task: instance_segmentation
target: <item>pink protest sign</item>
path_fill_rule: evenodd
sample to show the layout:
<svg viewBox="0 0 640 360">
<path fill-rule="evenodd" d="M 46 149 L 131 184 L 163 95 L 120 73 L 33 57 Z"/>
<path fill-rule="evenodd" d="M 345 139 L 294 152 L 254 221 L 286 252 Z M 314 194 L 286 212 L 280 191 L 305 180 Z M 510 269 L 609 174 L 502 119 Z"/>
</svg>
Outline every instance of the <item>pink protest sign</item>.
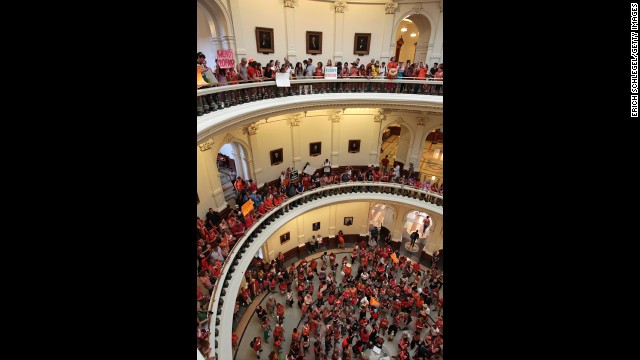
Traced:
<svg viewBox="0 0 640 360">
<path fill-rule="evenodd" d="M 222 68 L 230 68 L 234 66 L 235 64 L 234 56 L 233 54 L 233 50 L 217 50 L 217 62 L 219 67 Z"/>
</svg>

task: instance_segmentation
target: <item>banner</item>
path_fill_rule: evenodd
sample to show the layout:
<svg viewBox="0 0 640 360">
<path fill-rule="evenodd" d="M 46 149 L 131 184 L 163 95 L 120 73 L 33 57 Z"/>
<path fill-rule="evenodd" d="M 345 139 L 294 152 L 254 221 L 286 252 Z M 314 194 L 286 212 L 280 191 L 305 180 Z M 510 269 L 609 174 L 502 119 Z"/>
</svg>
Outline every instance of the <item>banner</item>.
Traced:
<svg viewBox="0 0 640 360">
<path fill-rule="evenodd" d="M 325 67 L 324 69 L 325 71 L 324 75 L 325 74 L 324 78 L 326 79 L 337 80 L 337 67 Z"/>
<path fill-rule="evenodd" d="M 276 83 L 277 87 L 290 87 L 290 81 L 289 77 L 290 73 L 288 72 L 282 73 L 278 72 L 277 74 L 276 72 Z"/>
<path fill-rule="evenodd" d="M 242 205 L 241 209 L 243 216 L 246 216 L 254 207 L 253 201 L 250 199 Z"/>
<path fill-rule="evenodd" d="M 234 67 L 235 63 L 233 52 L 233 50 L 217 50 L 217 63 L 220 68 L 230 68 Z"/>
<path fill-rule="evenodd" d="M 290 181 L 293 182 L 297 180 L 299 176 L 298 170 L 292 170 L 290 174 Z"/>
</svg>

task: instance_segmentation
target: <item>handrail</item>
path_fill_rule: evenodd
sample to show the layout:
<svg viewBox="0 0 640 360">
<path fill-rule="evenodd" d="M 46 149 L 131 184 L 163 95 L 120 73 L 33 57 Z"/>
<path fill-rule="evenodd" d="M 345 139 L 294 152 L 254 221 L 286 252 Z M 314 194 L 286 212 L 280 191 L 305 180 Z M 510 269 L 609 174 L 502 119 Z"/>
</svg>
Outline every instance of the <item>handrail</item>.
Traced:
<svg viewBox="0 0 640 360">
<path fill-rule="evenodd" d="M 440 79 L 428 78 L 423 79 L 411 78 L 404 78 L 392 80 L 381 78 L 359 77 L 348 77 L 335 79 L 313 78 L 307 78 L 290 80 L 290 87 L 278 87 L 274 80 L 244 82 L 232 85 L 226 84 L 211 84 L 211 87 L 197 90 L 197 115 L 200 116 L 210 112 L 236 105 L 272 98 L 323 93 L 396 93 L 405 94 L 409 93 L 423 95 L 442 95 L 444 81 Z M 433 90 L 440 93 L 432 94 Z"/>
<path fill-rule="evenodd" d="M 363 192 L 379 193 L 417 199 L 428 199 L 432 197 L 443 201 L 443 195 L 434 193 L 406 185 L 388 182 L 374 181 L 352 181 L 348 182 L 324 186 L 303 192 L 288 199 L 257 220 L 233 246 L 224 262 L 221 272 L 212 291 L 209 307 L 209 311 L 213 311 L 214 304 L 219 304 L 222 291 L 218 291 L 218 287 L 225 282 L 230 269 L 238 253 L 249 239 L 255 236 L 255 231 L 263 229 L 276 218 L 280 217 L 279 213 L 289 206 L 300 206 L 302 201 L 307 202 L 315 200 L 317 196 L 325 197 L 357 192 Z M 218 311 L 224 312 L 219 305 L 211 318 L 209 324 L 210 333 L 209 342 L 211 350 L 216 353 L 216 358 L 220 360 L 231 360 L 220 358 L 219 352 L 224 346 L 216 347 L 216 331 L 217 327 L 214 319 L 218 319 Z M 429 210 L 442 214 L 442 205 L 428 204 Z M 370 188 L 376 188 L 382 191 L 370 191 Z M 234 306 L 236 294 L 232 294 Z M 229 320 L 225 318 L 225 322 Z"/>
<path fill-rule="evenodd" d="M 328 79 L 321 77 L 310 77 L 290 80 L 291 84 L 333 83 L 346 82 L 366 82 L 391 84 L 396 83 L 423 84 L 434 85 L 443 85 L 443 79 L 427 78 L 405 77 L 392 80 L 384 78 L 375 78 L 359 76 L 353 77 L 349 77 L 333 79 Z M 277 85 L 274 78 L 263 78 L 260 80 L 239 80 L 237 84 L 221 83 L 216 83 L 210 84 L 210 87 L 198 89 L 196 94 L 199 96 L 216 93 L 222 91 L 235 90 L 265 86 Z"/>
</svg>

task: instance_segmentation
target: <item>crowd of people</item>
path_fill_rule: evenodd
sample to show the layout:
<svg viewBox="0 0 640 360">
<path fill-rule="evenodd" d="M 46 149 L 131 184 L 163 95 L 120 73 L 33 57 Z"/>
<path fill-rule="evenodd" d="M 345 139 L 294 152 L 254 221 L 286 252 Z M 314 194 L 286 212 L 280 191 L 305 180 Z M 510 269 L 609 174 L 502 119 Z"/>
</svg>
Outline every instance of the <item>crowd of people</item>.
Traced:
<svg viewBox="0 0 640 360">
<path fill-rule="evenodd" d="M 321 169 L 310 175 L 303 172 L 301 176 L 294 178 L 292 168 L 287 168 L 282 171 L 278 182 L 279 186 L 271 185 L 259 189 L 256 183 L 250 179 L 244 180 L 238 176 L 234 182 L 234 188 L 236 192 L 236 205 L 224 218 L 210 207 L 203 220 L 197 216 L 196 230 L 197 238 L 197 330 L 198 346 L 205 357 L 210 351 L 208 339 L 210 330 L 208 326 L 211 314 L 208 310 L 211 295 L 221 273 L 224 262 L 232 248 L 259 219 L 275 209 L 288 199 L 312 189 L 343 182 L 362 181 L 396 182 L 413 188 L 425 190 L 429 193 L 421 195 L 420 200 L 442 204 L 442 200 L 429 194 L 443 194 L 443 187 L 435 182 L 431 184 L 428 180 L 421 182 L 417 177 L 401 175 L 399 163 L 392 166 L 382 161 L 380 166 L 371 166 L 362 170 L 355 170 L 348 166 L 342 174 L 333 173 L 330 162 L 327 158 Z M 261 275 L 258 271 L 253 278 L 261 284 L 263 290 L 267 280 L 269 287 L 278 286 L 283 291 L 284 272 L 275 278 L 268 276 L 279 274 L 271 270 L 279 269 L 283 259 L 279 257 L 279 261 L 272 262 L 270 268 Z M 382 257 L 386 261 L 385 266 L 391 265 L 390 270 L 396 266 L 386 260 L 391 252 L 387 250 L 369 253 L 365 243 L 357 253 L 361 260 L 364 254 L 364 264 L 373 263 Z M 253 203 L 253 209 L 244 215 L 240 209 L 250 198 Z M 254 289 L 249 297 L 242 295 L 242 304 L 247 305 L 256 294 Z M 341 231 L 338 235 L 338 248 L 345 248 Z M 290 202 L 286 207 L 277 209 L 282 213 L 294 204 Z M 330 261 L 331 271 L 334 271 L 335 262 Z M 374 262 L 369 262 L 369 255 L 375 256 Z M 399 266 L 400 269 L 409 260 L 405 259 Z M 258 260 L 257 269 L 262 266 Z M 316 242 L 314 238 L 313 251 Z M 385 300 L 384 295 L 379 300 Z M 318 234 L 318 239 L 323 238 Z M 397 268 L 392 273 L 396 274 Z"/>
<path fill-rule="evenodd" d="M 255 312 L 263 337 L 253 337 L 249 345 L 259 360 L 264 350 L 263 343 L 272 344 L 267 359 L 301 360 L 309 353 L 317 360 L 333 360 L 368 359 L 366 351 L 375 347 L 382 348 L 388 342 L 397 347 L 398 353 L 394 358 L 404 360 L 411 358 L 421 360 L 440 360 L 443 347 L 443 321 L 442 314 L 443 300 L 440 293 L 443 285 L 443 273 L 437 268 L 438 256 L 434 257 L 431 268 L 423 272 L 420 265 L 393 251 L 389 242 L 380 242 L 376 239 L 369 242 L 363 240 L 354 246 L 350 254 L 342 257 L 340 261 L 335 253 L 327 254 L 309 260 L 304 259 L 296 265 L 285 266 L 282 253 L 269 263 L 255 256 L 245 274 L 246 286 L 241 290 L 236 302 L 236 308 L 249 305 L 260 294 L 268 292 L 265 308 L 258 304 Z M 284 325 L 285 307 L 298 307 L 302 312 L 301 330 L 296 326 L 287 330 Z M 240 338 L 233 332 L 233 349 L 238 350 Z M 396 345 L 394 341 L 397 332 L 402 334 Z"/>
<path fill-rule="evenodd" d="M 270 60 L 264 65 L 252 58 L 243 57 L 235 67 L 227 68 L 220 68 L 217 63 L 212 70 L 206 65 L 206 58 L 203 53 L 197 52 L 197 64 L 202 67 L 203 74 L 209 70 L 215 75 L 212 80 L 203 75 L 205 81 L 220 86 L 242 82 L 257 82 L 275 80 L 277 73 L 289 73 L 289 79 L 324 78 L 325 67 L 337 67 L 337 78 L 365 78 L 369 79 L 386 78 L 391 80 L 400 79 L 424 80 L 429 79 L 443 80 L 443 63 L 436 63 L 430 68 L 422 62 L 417 63 L 398 61 L 392 56 L 388 63 L 373 59 L 367 64 L 360 63 L 360 57 L 351 62 L 334 62 L 329 58 L 325 64 L 321 62 L 314 63 L 313 59 L 309 58 L 295 64 L 289 62 L 288 57 L 284 57 L 282 64 L 279 60 Z M 413 94 L 421 90 L 431 94 L 443 95 L 443 85 L 411 84 L 400 84 L 400 91 L 405 91 L 405 85 L 410 87 Z M 371 83 L 354 83 L 346 88 L 351 90 L 371 91 Z M 310 90 L 308 86 L 294 87 L 293 91 L 303 91 L 307 94 Z M 395 91 L 397 84 L 387 84 L 386 89 Z M 321 90 L 324 90 L 325 84 L 319 84 Z M 283 94 L 288 95 L 288 90 Z"/>
</svg>

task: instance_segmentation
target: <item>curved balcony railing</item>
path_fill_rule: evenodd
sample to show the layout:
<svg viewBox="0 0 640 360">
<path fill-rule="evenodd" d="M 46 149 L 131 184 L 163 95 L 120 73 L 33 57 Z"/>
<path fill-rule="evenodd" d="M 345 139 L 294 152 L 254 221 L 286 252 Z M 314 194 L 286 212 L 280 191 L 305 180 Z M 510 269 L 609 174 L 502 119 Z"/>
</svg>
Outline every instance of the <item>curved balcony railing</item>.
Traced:
<svg viewBox="0 0 640 360">
<path fill-rule="evenodd" d="M 300 207 L 305 212 L 324 206 L 340 202 L 363 200 L 362 193 L 368 193 L 367 200 L 390 201 L 389 194 L 398 197 L 392 201 L 420 207 L 425 210 L 443 214 L 443 196 L 435 193 L 400 184 L 384 182 L 347 182 L 313 189 L 290 198 L 260 218 L 252 227 L 248 229 L 243 237 L 237 240 L 224 262 L 220 275 L 213 289 L 208 310 L 216 314 L 209 322 L 211 351 L 216 352 L 216 360 L 232 360 L 231 339 L 231 334 L 233 326 L 233 316 L 223 316 L 223 314 L 233 314 L 235 299 L 242 277 L 231 277 L 235 270 L 249 264 L 240 264 L 240 260 L 247 251 L 251 254 L 255 253 L 264 241 L 281 226 L 300 214 L 296 211 L 293 215 L 290 209 Z M 274 222 L 278 225 L 268 234 L 262 234 L 263 230 Z M 227 290 L 232 291 L 230 301 L 225 301 Z M 256 243 L 257 237 L 261 237 L 261 241 Z M 220 346 L 220 342 L 229 346 Z M 250 261 L 247 256 L 243 259 Z"/>
<path fill-rule="evenodd" d="M 276 82 L 272 79 L 262 81 L 244 82 L 232 85 L 224 84 L 213 84 L 208 88 L 197 90 L 197 115 L 199 116 L 236 105 L 272 98 L 278 98 L 288 96 L 331 93 L 411 93 L 423 95 L 443 95 L 443 81 L 430 78 L 426 79 L 406 78 L 392 80 L 381 78 L 349 77 L 332 80 L 321 78 L 309 78 L 290 80 L 291 87 L 277 87 Z"/>
</svg>

